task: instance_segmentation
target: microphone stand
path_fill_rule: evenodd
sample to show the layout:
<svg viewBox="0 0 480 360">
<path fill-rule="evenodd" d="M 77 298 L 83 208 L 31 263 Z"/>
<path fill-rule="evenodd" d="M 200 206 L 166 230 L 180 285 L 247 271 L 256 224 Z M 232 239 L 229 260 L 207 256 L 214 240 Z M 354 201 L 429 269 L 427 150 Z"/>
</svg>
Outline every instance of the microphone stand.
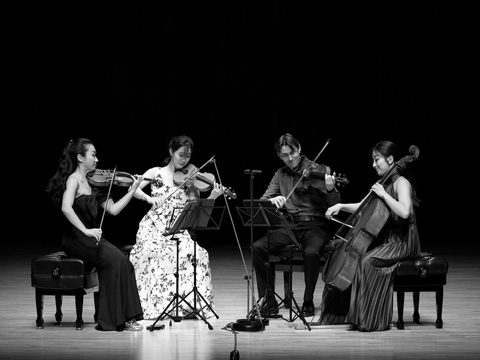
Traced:
<svg viewBox="0 0 480 360">
<path fill-rule="evenodd" d="M 254 177 L 256 172 L 251 170 L 245 170 L 245 174 L 250 174 L 250 201 L 251 199 L 250 208 L 250 219 L 252 219 L 250 226 L 250 242 L 251 250 L 253 250 L 254 235 L 253 218 L 253 202 L 254 196 L 253 191 Z M 253 273 L 254 275 L 253 256 L 253 251 L 251 251 L 251 286 L 250 286 L 252 293 L 252 305 L 256 304 L 254 296 L 254 278 Z M 249 296 L 247 299 L 247 309 L 250 309 L 249 300 Z M 258 311 L 258 307 L 256 310 Z M 258 318 L 260 319 L 260 315 Z M 247 281 L 248 283 L 248 278 Z"/>
<path fill-rule="evenodd" d="M 251 251 L 251 275 L 248 274 L 244 277 L 247 281 L 247 309 L 250 309 L 250 299 L 249 292 L 251 290 L 252 304 L 255 308 L 258 319 L 255 319 L 254 315 L 247 314 L 246 319 L 240 319 L 236 322 L 232 324 L 232 331 L 262 331 L 265 329 L 265 325 L 261 318 L 259 307 L 255 299 L 254 282 L 253 275 L 254 271 L 253 260 L 253 251 Z M 244 173 L 250 176 L 250 222 L 251 249 L 253 249 L 254 236 L 253 229 L 253 185 L 254 175 L 263 173 L 261 170 L 245 170 Z"/>
</svg>

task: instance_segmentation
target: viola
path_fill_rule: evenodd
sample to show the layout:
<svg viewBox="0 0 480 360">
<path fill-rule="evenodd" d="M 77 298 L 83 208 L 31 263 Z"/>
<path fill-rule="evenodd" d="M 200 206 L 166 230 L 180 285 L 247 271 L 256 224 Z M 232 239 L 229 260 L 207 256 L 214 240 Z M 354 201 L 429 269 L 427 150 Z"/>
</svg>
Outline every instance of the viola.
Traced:
<svg viewBox="0 0 480 360">
<path fill-rule="evenodd" d="M 326 166 L 320 166 L 316 163 L 310 160 L 305 160 L 299 165 L 303 168 L 294 172 L 295 175 L 299 176 L 299 179 L 296 185 L 299 189 L 307 189 L 311 186 L 317 188 L 321 185 L 318 185 L 325 180 L 326 170 Z M 343 187 L 349 184 L 349 180 L 344 174 L 338 173 L 340 174 L 335 174 L 335 186 L 339 187 Z M 304 173 L 305 169 L 308 172 Z"/>
<path fill-rule="evenodd" d="M 322 274 L 323 281 L 341 291 L 345 290 L 350 286 L 356 271 L 358 262 L 361 256 L 365 253 L 372 242 L 378 235 L 390 216 L 390 210 L 383 200 L 378 197 L 372 190 L 359 207 L 346 221 L 335 234 L 337 238 L 343 240 L 335 249 L 329 257 L 324 267 Z M 404 167 L 407 163 L 416 159 L 419 154 L 419 148 L 412 144 L 409 149 L 410 155 L 403 158 L 394 164 L 378 183 L 383 184 L 390 176 L 396 167 Z M 343 238 L 340 234 L 346 226 L 349 228 L 348 232 Z"/>
<path fill-rule="evenodd" d="M 200 173 L 197 168 L 193 164 L 189 164 L 186 168 L 175 171 L 173 178 L 174 183 L 178 186 L 185 184 L 189 180 L 193 180 L 193 186 L 202 192 L 208 191 L 212 189 L 214 184 L 215 178 L 214 174 L 208 173 Z M 229 189 L 223 186 L 222 187 L 223 191 L 227 196 L 232 199 L 236 199 L 237 195 Z"/>
<path fill-rule="evenodd" d="M 310 171 L 316 167 L 317 167 L 316 161 L 320 156 L 323 152 L 329 143 L 331 139 L 328 139 L 313 161 L 311 161 L 307 168 Z M 303 181 L 304 181 L 305 173 L 303 170 L 299 178 L 295 184 L 286 197 L 286 201 L 291 196 L 299 184 Z M 304 188 L 307 188 L 306 184 L 304 184 Z"/>
<path fill-rule="evenodd" d="M 91 185 L 100 187 L 105 186 L 110 186 L 111 183 L 118 186 L 125 187 L 130 187 L 135 180 L 135 176 L 125 172 L 115 171 L 111 170 L 107 170 L 95 169 L 87 174 L 87 179 L 90 184 Z M 146 181 L 151 181 L 151 179 L 146 178 L 142 179 Z"/>
<path fill-rule="evenodd" d="M 317 164 L 316 163 L 314 168 L 313 166 L 313 170 L 309 172 L 307 176 L 304 176 L 299 185 L 302 184 L 302 187 L 307 188 L 311 183 L 315 183 L 318 180 L 324 180 L 325 178 L 325 171 L 321 170 L 315 171 L 317 168 Z M 335 186 L 342 187 L 343 187 L 349 184 L 349 180 L 346 176 L 345 174 L 339 173 L 335 175 Z M 299 175 L 302 176 L 301 172 Z"/>
</svg>

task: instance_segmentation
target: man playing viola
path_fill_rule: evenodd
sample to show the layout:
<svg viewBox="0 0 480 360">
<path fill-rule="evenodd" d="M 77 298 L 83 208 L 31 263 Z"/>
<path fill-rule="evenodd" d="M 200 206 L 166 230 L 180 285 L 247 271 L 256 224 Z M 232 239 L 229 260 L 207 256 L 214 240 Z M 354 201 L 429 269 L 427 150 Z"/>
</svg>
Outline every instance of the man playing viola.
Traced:
<svg viewBox="0 0 480 360">
<path fill-rule="evenodd" d="M 301 147 L 299 141 L 290 134 L 286 133 L 278 138 L 274 145 L 278 157 L 286 164 L 275 173 L 261 199 L 267 199 L 278 208 L 286 209 L 291 216 L 286 217 L 285 223 L 280 226 L 270 228 L 268 232 L 253 244 L 253 263 L 256 274 L 259 296 L 265 298 L 264 306 L 261 310 L 261 315 L 267 317 L 278 312 L 278 303 L 275 297 L 275 274 L 273 269 L 268 266 L 268 255 L 285 247 L 296 243 L 300 244 L 303 254 L 305 269 L 305 287 L 301 315 L 307 317 L 315 315 L 315 308 L 313 300 L 314 293 L 320 270 L 320 253 L 330 239 L 328 224 L 325 214 L 327 208 L 342 201 L 340 195 L 335 186 L 336 182 L 335 173 L 331 174 L 330 168 L 326 165 L 314 163 L 301 153 Z"/>
</svg>

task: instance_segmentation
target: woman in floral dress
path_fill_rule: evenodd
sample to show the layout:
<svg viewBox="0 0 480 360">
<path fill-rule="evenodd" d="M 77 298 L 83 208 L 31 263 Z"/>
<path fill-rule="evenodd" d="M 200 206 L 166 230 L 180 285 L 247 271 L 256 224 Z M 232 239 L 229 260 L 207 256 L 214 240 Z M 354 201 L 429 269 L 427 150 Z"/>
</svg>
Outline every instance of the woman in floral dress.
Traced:
<svg viewBox="0 0 480 360">
<path fill-rule="evenodd" d="M 210 265 L 208 252 L 193 240 L 189 232 L 185 231 L 172 235 L 164 236 L 173 224 L 188 200 L 200 199 L 199 191 L 193 186 L 193 181 L 188 181 L 179 188 L 174 182 L 174 175 L 176 171 L 187 168 L 193 151 L 193 141 L 188 136 L 182 135 L 173 138 L 169 144 L 169 150 L 170 156 L 165 159 L 162 166 L 151 168 L 145 172 L 144 177 L 153 181 L 143 181 L 138 188 L 134 196 L 151 204 L 151 208 L 140 222 L 135 244 L 130 254 L 130 259 L 134 266 L 143 313 L 145 319 L 154 319 L 162 315 L 178 316 L 183 317 L 193 313 L 193 306 L 205 319 L 214 316 L 214 300 Z M 223 193 L 219 184 L 214 183 L 209 199 L 215 199 Z M 196 285 L 198 292 L 203 298 L 194 295 L 194 255 L 196 251 Z M 178 309 L 174 297 L 177 292 L 177 244 L 178 248 Z M 150 195 L 141 190 L 150 183 Z M 198 302 L 194 305 L 194 296 Z"/>
</svg>

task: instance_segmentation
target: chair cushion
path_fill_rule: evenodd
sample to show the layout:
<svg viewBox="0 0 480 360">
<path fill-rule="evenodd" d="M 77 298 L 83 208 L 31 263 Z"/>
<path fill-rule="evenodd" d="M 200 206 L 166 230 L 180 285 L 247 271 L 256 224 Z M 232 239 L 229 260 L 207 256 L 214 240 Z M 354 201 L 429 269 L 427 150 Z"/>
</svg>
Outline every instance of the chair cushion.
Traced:
<svg viewBox="0 0 480 360">
<path fill-rule="evenodd" d="M 131 251 L 132 251 L 134 245 L 126 245 L 122 247 L 121 250 L 127 257 L 129 256 Z"/>
<path fill-rule="evenodd" d="M 85 288 L 94 288 L 98 286 L 98 278 L 95 268 L 85 260 L 79 258 L 66 256 L 65 252 L 56 252 L 34 258 L 31 263 L 31 285 L 38 288 L 56 290 L 71 290 Z"/>
<path fill-rule="evenodd" d="M 405 259 L 400 262 L 397 267 L 396 272 L 396 276 L 411 275 L 418 275 L 422 277 L 426 277 L 430 275 L 437 274 L 446 274 L 448 271 L 448 264 L 446 260 L 442 258 L 438 257 L 430 256 L 421 256 L 415 258 Z"/>
</svg>

